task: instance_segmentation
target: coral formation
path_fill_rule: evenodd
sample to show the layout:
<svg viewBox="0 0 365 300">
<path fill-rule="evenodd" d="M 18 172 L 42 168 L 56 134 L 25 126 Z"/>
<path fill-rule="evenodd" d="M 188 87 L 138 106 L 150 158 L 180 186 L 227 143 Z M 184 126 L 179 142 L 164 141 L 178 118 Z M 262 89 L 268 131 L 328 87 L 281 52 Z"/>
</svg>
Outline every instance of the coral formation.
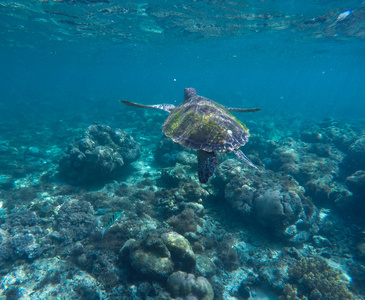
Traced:
<svg viewBox="0 0 365 300">
<path fill-rule="evenodd" d="M 182 271 L 178 271 L 170 275 L 167 282 L 167 287 L 171 294 L 174 298 L 178 297 L 182 297 L 185 299 L 212 300 L 214 299 L 214 293 L 211 285 L 207 279 L 200 276 L 196 278 L 193 274 L 188 274 Z"/>
<path fill-rule="evenodd" d="M 111 179 L 118 177 L 122 173 L 124 165 L 129 164 L 139 158 L 140 154 L 140 147 L 129 134 L 119 129 L 113 130 L 108 126 L 102 125 L 93 125 L 88 127 L 83 138 L 71 144 L 68 148 L 65 156 L 59 161 L 59 172 L 62 178 L 69 183 L 74 185 L 99 183 Z"/>
<path fill-rule="evenodd" d="M 357 139 L 349 146 L 348 151 L 346 151 L 346 156 L 341 164 L 342 169 L 349 174 L 350 174 L 358 170 L 365 170 L 365 134 Z"/>
<path fill-rule="evenodd" d="M 137 241 L 133 239 L 128 240 L 121 249 L 119 253 L 119 259 L 122 261 L 128 262 L 133 270 L 144 276 L 157 280 L 167 279 L 167 278 L 175 269 L 186 270 L 191 270 L 195 267 L 196 263 L 195 255 L 188 241 L 182 236 L 174 232 L 163 233 L 161 237 L 153 233 L 149 233 L 143 238 Z"/>
<path fill-rule="evenodd" d="M 175 264 L 175 267 L 181 270 L 186 271 L 192 271 L 196 264 L 196 258 L 191 246 L 188 240 L 181 235 L 175 232 L 167 232 L 162 235 L 162 239 L 167 247 L 171 254 L 171 257 Z"/>
<path fill-rule="evenodd" d="M 177 163 L 186 164 L 189 162 L 193 164 L 197 164 L 196 160 L 196 156 L 194 151 L 188 149 L 183 147 L 179 144 L 174 142 L 169 138 L 165 136 L 162 136 L 159 142 L 156 146 L 156 151 L 155 149 L 154 157 L 155 161 L 163 166 L 173 166 Z"/>
<path fill-rule="evenodd" d="M 131 137 L 99 125 L 93 125 L 82 141 L 77 139 L 74 144 L 81 156 L 100 147 L 113 156 L 117 160 L 94 161 L 100 172 L 90 170 L 90 177 L 95 175 L 95 186 L 76 186 L 66 185 L 54 176 L 58 162 L 71 135 L 76 139 L 83 130 L 85 123 L 74 129 L 63 124 L 56 141 L 52 130 L 38 131 L 49 144 L 36 143 L 31 138 L 31 129 L 22 134 L 17 146 L 12 140 L 0 142 L 0 165 L 2 169 L 0 176 L 0 298 L 47 298 L 61 297 L 73 299 L 212 299 L 214 290 L 214 299 L 276 299 L 280 295 L 285 299 L 355 299 L 364 295 L 364 268 L 365 246 L 363 219 L 364 170 L 361 166 L 364 125 L 353 126 L 329 119 L 308 127 L 306 122 L 294 122 L 288 127 L 284 120 L 251 122 L 252 134 L 248 151 L 258 156 L 252 160 L 262 170 L 256 171 L 242 164 L 230 154 L 218 157 L 220 164 L 213 179 L 206 185 L 199 185 L 195 173 L 197 161 L 195 151 L 178 149 L 179 145 L 161 137 L 160 128 L 155 124 L 162 122 L 167 116 L 146 111 L 116 115 L 115 124 L 119 126 L 122 120 L 142 147 L 141 158 L 129 168 L 125 166 L 135 159 L 139 148 Z M 116 173 L 103 173 L 107 182 L 100 178 L 103 166 L 118 165 L 118 153 L 123 159 L 123 164 Z M 118 211 L 119 218 L 101 235 L 110 217 Z M 140 123 L 147 124 L 150 128 L 141 128 Z M 118 143 L 123 140 L 125 151 Z M 332 266 L 344 272 L 335 271 Z M 74 184 L 82 184 L 75 179 Z"/>
<path fill-rule="evenodd" d="M 309 224 L 314 224 L 316 220 L 315 206 L 304 196 L 303 190 L 293 178 L 276 174 L 269 170 L 264 173 L 247 176 L 242 175 L 241 171 L 241 167 L 231 165 L 232 161 L 228 160 L 218 166 L 216 182 L 219 187 L 224 189 L 224 197 L 233 209 L 243 215 L 246 221 L 256 222 L 270 230 L 275 234 L 283 238 L 298 242 L 302 242 L 306 240 L 310 237 L 310 231 L 315 231 L 315 226 L 311 229 L 308 226 L 305 230 L 295 225 L 305 222 Z"/>
<path fill-rule="evenodd" d="M 202 222 L 198 215 L 197 216 L 192 208 L 185 208 L 180 214 L 172 216 L 168 221 L 169 225 L 177 232 L 181 234 L 185 234 L 187 232 L 196 232 L 198 226 L 202 226 Z"/>
<path fill-rule="evenodd" d="M 42 229 L 37 224 L 40 220 L 34 212 L 21 211 L 14 214 L 10 222 L 2 225 L 3 230 L 0 230 L 0 265 L 6 265 L 18 259 L 25 259 L 31 261 L 40 257 L 50 246 L 45 242 L 45 238 L 40 239 L 38 235 L 42 234 Z"/>
<path fill-rule="evenodd" d="M 197 254 L 196 257 L 196 270 L 199 275 L 204 277 L 208 277 L 209 278 L 213 276 L 217 273 L 217 269 L 216 265 L 212 262 L 210 258 L 204 255 Z"/>
<path fill-rule="evenodd" d="M 230 237 L 225 237 L 225 238 L 218 242 L 217 252 L 217 256 L 220 261 L 225 269 L 229 271 L 232 271 L 237 269 L 240 265 L 239 258 L 238 254 L 236 250 L 233 246 L 234 245 L 236 241 Z"/>
<path fill-rule="evenodd" d="M 122 261 L 128 262 L 133 270 L 138 273 L 149 278 L 156 280 L 166 279 L 174 270 L 174 263 L 172 262 L 170 253 L 161 239 L 154 235 L 150 234 L 143 239 L 139 241 L 132 239 L 128 240 L 120 250 L 119 257 Z"/>
<path fill-rule="evenodd" d="M 341 279 L 341 271 L 333 269 L 323 259 L 311 257 L 302 259 L 288 269 L 289 278 L 294 283 L 290 284 L 286 284 L 284 289 L 285 299 L 295 299 L 305 297 L 309 299 L 326 299 L 330 300 L 335 299 L 354 299 L 354 295 L 350 291 L 348 286 L 349 284 Z"/>
<path fill-rule="evenodd" d="M 256 213 L 257 220 L 262 224 L 267 227 L 271 226 L 278 229 L 286 229 L 287 226 L 293 224 L 298 221 L 299 215 L 303 210 L 302 207 L 301 199 L 298 194 L 293 191 L 283 192 L 277 189 L 268 189 L 265 191 L 259 192 L 259 196 L 255 200 L 255 204 L 254 208 Z"/>
<path fill-rule="evenodd" d="M 358 170 L 350 176 L 346 178 L 346 183 L 350 190 L 351 191 L 355 194 L 359 196 L 364 195 L 365 193 L 365 171 L 363 170 Z"/>
<path fill-rule="evenodd" d="M 70 200 L 62 205 L 60 208 L 56 218 L 59 230 L 52 235 L 56 238 L 61 242 L 67 245 L 83 239 L 89 236 L 95 232 L 97 228 L 97 223 L 96 219 L 94 215 L 94 211 L 90 203 L 85 201 L 74 200 Z"/>
<path fill-rule="evenodd" d="M 24 298 L 33 299 L 51 299 L 61 294 L 66 299 L 105 299 L 106 293 L 103 286 L 94 278 L 85 272 L 70 268 L 68 264 L 56 258 L 46 258 L 35 261 L 34 264 L 26 264 L 17 267 L 1 279 L 2 283 L 6 290 L 6 297 L 12 299 Z"/>
</svg>

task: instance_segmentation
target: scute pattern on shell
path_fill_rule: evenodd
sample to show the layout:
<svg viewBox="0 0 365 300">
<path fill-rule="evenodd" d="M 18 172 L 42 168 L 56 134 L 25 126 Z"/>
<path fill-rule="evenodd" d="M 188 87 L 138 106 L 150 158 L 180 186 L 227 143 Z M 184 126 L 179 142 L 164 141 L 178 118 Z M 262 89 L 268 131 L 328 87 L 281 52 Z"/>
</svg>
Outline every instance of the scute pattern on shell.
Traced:
<svg viewBox="0 0 365 300">
<path fill-rule="evenodd" d="M 195 94 L 173 109 L 163 125 L 163 132 L 175 142 L 180 144 L 185 147 L 210 152 L 230 152 L 244 145 L 248 142 L 249 132 L 246 126 L 238 120 L 223 106 L 207 98 L 199 96 Z"/>
</svg>

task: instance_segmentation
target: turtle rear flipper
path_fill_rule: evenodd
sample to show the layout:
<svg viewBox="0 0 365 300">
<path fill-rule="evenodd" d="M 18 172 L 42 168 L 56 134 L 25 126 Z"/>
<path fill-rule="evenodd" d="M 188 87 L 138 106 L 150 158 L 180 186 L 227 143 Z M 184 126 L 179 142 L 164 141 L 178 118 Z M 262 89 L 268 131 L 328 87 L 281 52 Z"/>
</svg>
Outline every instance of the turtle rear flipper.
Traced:
<svg viewBox="0 0 365 300">
<path fill-rule="evenodd" d="M 242 151 L 238 149 L 239 150 L 234 150 L 233 152 L 235 153 L 237 157 L 248 164 L 256 169 L 258 169 L 246 156 Z"/>
<path fill-rule="evenodd" d="M 208 182 L 209 178 L 213 176 L 215 169 L 218 164 L 218 160 L 216 154 L 213 152 L 207 152 L 202 150 L 198 150 L 197 152 L 198 160 L 198 175 L 200 183 L 204 184 Z"/>
<path fill-rule="evenodd" d="M 128 106 L 140 108 L 148 108 L 164 110 L 168 112 L 171 112 L 172 109 L 176 107 L 175 106 L 171 104 L 165 104 L 149 105 L 145 105 L 132 102 L 124 100 L 120 100 L 120 102 Z"/>
<path fill-rule="evenodd" d="M 254 112 L 259 111 L 262 109 L 260 108 L 251 108 L 247 109 L 241 108 L 225 107 L 226 109 L 230 111 L 241 112 Z"/>
</svg>

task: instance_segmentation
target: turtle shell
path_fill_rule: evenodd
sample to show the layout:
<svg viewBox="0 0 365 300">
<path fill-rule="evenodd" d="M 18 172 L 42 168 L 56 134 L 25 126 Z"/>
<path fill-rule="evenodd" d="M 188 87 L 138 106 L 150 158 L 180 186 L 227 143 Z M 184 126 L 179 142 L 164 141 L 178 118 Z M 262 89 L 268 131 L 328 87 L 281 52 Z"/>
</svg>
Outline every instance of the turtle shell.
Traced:
<svg viewBox="0 0 365 300">
<path fill-rule="evenodd" d="M 163 125 L 163 131 L 167 137 L 171 138 L 175 142 L 185 147 L 210 152 L 230 152 L 239 148 L 248 142 L 249 134 L 248 128 L 234 116 L 223 106 L 207 98 L 194 94 L 172 110 Z"/>
</svg>

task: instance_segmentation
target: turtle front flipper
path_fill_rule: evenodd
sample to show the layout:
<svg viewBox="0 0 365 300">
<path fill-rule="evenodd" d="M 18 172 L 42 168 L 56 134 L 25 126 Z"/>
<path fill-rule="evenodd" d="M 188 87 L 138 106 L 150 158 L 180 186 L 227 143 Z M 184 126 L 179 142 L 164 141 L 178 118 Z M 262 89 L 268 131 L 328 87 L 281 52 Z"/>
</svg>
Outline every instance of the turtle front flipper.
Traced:
<svg viewBox="0 0 365 300">
<path fill-rule="evenodd" d="M 164 110 L 164 111 L 171 112 L 172 109 L 176 107 L 175 106 L 171 104 L 165 104 L 149 105 L 145 105 L 132 102 L 123 100 L 120 100 L 120 102 L 128 106 L 130 106 L 140 108 L 148 108 Z"/>
<path fill-rule="evenodd" d="M 218 160 L 216 154 L 213 152 L 207 152 L 202 150 L 198 150 L 197 152 L 198 160 L 198 175 L 200 183 L 204 184 L 208 182 L 209 178 L 213 176 L 215 169 L 218 164 Z"/>
<path fill-rule="evenodd" d="M 247 109 L 241 108 L 225 107 L 226 109 L 230 111 L 241 112 L 254 112 L 259 111 L 262 109 L 260 108 L 251 108 Z"/>
<path fill-rule="evenodd" d="M 238 149 L 239 150 L 234 150 L 233 152 L 235 153 L 237 157 L 248 164 L 256 169 L 258 169 L 246 156 L 242 151 Z"/>
</svg>

